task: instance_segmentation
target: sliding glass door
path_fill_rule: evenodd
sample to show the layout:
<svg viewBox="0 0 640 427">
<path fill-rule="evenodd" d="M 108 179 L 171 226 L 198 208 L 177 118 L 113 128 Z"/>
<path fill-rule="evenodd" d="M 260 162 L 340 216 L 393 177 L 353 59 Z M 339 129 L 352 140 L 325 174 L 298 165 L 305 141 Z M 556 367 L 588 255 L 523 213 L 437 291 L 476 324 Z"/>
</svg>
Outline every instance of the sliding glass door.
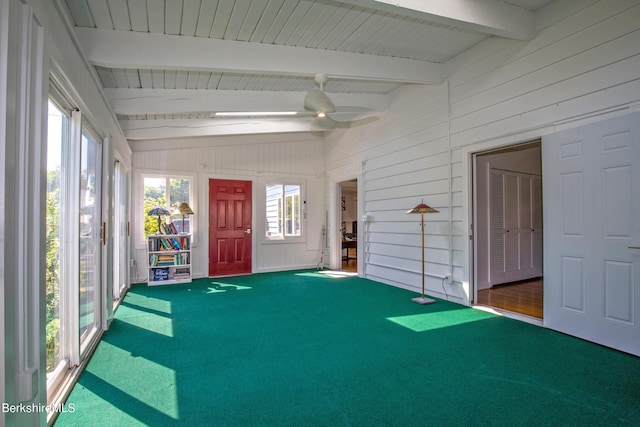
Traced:
<svg viewBox="0 0 640 427">
<path fill-rule="evenodd" d="M 113 278 L 114 282 L 113 291 L 113 300 L 118 301 L 126 289 L 128 282 L 128 264 L 129 224 L 127 219 L 128 205 L 128 176 L 119 161 L 116 161 L 114 167 L 115 212 L 114 213 L 114 249 Z"/>
<path fill-rule="evenodd" d="M 63 170 L 64 147 L 68 145 L 69 127 L 69 115 L 54 103 L 50 101 L 48 108 L 47 174 L 46 233 L 46 357 L 47 379 L 48 384 L 57 383 L 60 376 L 69 367 L 69 362 L 63 351 L 63 342 L 64 337 L 61 331 L 61 323 L 64 319 L 63 311 L 64 305 L 61 295 L 62 291 L 61 287 L 64 282 L 64 272 L 62 261 L 63 238 L 66 224 L 63 220 L 65 216 L 65 188 L 62 174 Z"/>
<path fill-rule="evenodd" d="M 80 153 L 80 197 L 79 201 L 80 223 L 80 239 L 79 264 L 80 268 L 79 287 L 79 307 L 80 351 L 83 355 L 99 328 L 100 316 L 101 253 L 104 229 L 101 212 L 101 190 L 102 176 L 101 172 L 102 158 L 102 145 L 99 139 L 83 123 L 82 130 Z"/>
<path fill-rule="evenodd" d="M 102 168 L 103 154 L 102 140 L 89 124 L 75 105 L 52 79 L 50 98 L 48 106 L 46 236 L 46 346 L 47 392 L 50 399 L 54 396 L 65 375 L 74 367 L 81 363 L 99 335 L 101 329 L 105 307 L 104 288 L 106 284 L 102 277 L 104 230 L 102 196 L 103 172 Z"/>
</svg>

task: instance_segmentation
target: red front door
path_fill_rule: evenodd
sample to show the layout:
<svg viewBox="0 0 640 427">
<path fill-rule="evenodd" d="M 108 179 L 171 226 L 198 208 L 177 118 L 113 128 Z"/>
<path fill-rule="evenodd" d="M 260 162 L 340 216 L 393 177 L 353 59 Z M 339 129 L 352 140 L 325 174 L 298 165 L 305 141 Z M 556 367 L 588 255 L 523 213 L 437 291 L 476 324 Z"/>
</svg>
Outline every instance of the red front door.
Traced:
<svg viewBox="0 0 640 427">
<path fill-rule="evenodd" d="M 233 275 L 251 273 L 252 262 L 251 258 L 252 252 L 251 248 L 252 236 L 252 185 L 251 181 L 221 180 L 209 179 L 209 276 Z"/>
</svg>

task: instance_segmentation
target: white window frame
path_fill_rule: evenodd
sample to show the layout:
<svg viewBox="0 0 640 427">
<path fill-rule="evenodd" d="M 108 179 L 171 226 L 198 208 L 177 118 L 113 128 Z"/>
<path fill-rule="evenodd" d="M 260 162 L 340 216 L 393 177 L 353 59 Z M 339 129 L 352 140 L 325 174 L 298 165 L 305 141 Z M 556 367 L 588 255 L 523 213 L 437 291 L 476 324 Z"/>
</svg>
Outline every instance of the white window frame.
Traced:
<svg viewBox="0 0 640 427">
<path fill-rule="evenodd" d="M 264 219 L 262 222 L 264 228 L 262 231 L 263 241 L 267 243 L 282 243 L 303 242 L 306 238 L 306 192 L 305 183 L 297 180 L 289 179 L 272 179 L 264 182 L 261 188 L 261 210 L 263 210 Z M 279 203 L 279 207 L 283 213 L 281 218 L 279 218 L 281 233 L 272 235 L 267 235 L 267 213 L 267 186 L 281 186 L 283 196 Z M 286 208 L 286 201 L 285 186 L 299 186 L 299 199 L 300 235 L 295 235 L 287 234 L 286 229 L 286 213 L 284 212 Z"/>
<path fill-rule="evenodd" d="M 142 249 L 146 248 L 146 239 L 144 235 L 144 220 L 147 214 L 144 210 L 144 186 L 145 178 L 163 178 L 167 180 L 172 179 L 188 179 L 190 182 L 189 195 L 189 199 L 188 203 L 194 212 L 198 213 L 197 198 L 197 175 L 191 172 L 179 171 L 141 170 L 137 170 L 135 174 L 135 187 L 134 191 L 135 201 L 135 215 L 134 223 L 136 224 L 135 231 L 135 240 L 137 249 Z M 192 246 L 196 246 L 195 237 L 197 234 L 197 221 L 190 221 L 190 228 L 189 232 L 192 236 Z"/>
</svg>

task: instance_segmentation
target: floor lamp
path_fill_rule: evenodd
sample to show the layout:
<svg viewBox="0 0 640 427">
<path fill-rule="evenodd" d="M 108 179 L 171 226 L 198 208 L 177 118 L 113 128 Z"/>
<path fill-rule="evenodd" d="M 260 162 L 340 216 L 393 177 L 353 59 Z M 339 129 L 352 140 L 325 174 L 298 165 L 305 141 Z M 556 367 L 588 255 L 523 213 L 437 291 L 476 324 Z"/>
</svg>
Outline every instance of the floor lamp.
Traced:
<svg viewBox="0 0 640 427">
<path fill-rule="evenodd" d="M 427 205 L 422 202 L 410 210 L 406 212 L 409 214 L 420 213 L 421 215 L 422 246 L 422 293 L 421 297 L 417 297 L 412 299 L 413 302 L 424 305 L 425 304 L 430 304 L 435 302 L 435 300 L 425 297 L 425 255 L 425 242 L 424 238 L 425 234 L 424 213 L 435 213 L 439 212 L 439 211 Z"/>
<path fill-rule="evenodd" d="M 178 211 L 182 216 L 182 226 L 181 233 L 186 234 L 185 227 L 185 217 L 188 215 L 192 215 L 195 213 L 194 212 L 190 207 L 187 202 L 182 202 L 177 209 Z"/>
</svg>

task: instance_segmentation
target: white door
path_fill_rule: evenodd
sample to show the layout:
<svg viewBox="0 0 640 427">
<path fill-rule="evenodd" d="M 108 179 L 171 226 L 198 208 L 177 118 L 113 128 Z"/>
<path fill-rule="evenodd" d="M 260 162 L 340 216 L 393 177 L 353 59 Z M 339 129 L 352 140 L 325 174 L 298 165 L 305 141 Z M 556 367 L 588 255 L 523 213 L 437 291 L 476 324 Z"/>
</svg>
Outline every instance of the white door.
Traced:
<svg viewBox="0 0 640 427">
<path fill-rule="evenodd" d="M 491 199 L 490 210 L 490 285 L 494 285 L 528 279 L 542 276 L 542 224 L 541 181 L 540 176 L 491 168 L 490 188 Z"/>
<path fill-rule="evenodd" d="M 631 114 L 544 137 L 542 143 L 544 211 L 544 322 L 547 327 L 640 356 L 640 186 L 640 114 Z"/>
</svg>

